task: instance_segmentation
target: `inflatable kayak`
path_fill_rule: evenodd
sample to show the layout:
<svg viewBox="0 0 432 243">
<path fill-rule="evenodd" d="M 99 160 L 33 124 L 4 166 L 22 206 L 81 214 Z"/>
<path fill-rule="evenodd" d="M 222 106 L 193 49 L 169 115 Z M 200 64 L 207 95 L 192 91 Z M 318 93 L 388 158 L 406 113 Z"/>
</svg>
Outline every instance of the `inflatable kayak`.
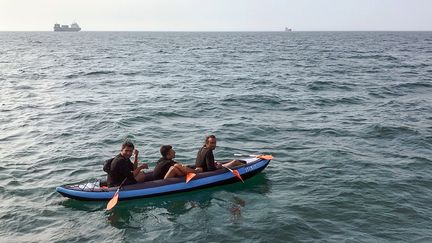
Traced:
<svg viewBox="0 0 432 243">
<path fill-rule="evenodd" d="M 194 190 L 203 188 L 216 186 L 239 182 L 239 178 L 226 168 L 222 168 L 214 171 L 199 173 L 191 180 L 187 184 L 184 177 L 153 180 L 151 171 L 146 173 L 146 181 L 136 184 L 123 186 L 119 192 L 119 200 L 125 200 L 129 199 L 151 197 Z M 114 195 L 118 187 L 112 187 L 108 188 L 101 180 L 94 180 L 96 181 L 79 184 L 72 184 L 60 186 L 55 190 L 66 197 L 79 200 L 94 200 L 101 201 L 110 200 Z M 247 164 L 231 168 L 238 171 L 243 180 L 250 178 L 263 170 L 269 163 L 271 159 L 253 158 L 243 159 Z"/>
</svg>

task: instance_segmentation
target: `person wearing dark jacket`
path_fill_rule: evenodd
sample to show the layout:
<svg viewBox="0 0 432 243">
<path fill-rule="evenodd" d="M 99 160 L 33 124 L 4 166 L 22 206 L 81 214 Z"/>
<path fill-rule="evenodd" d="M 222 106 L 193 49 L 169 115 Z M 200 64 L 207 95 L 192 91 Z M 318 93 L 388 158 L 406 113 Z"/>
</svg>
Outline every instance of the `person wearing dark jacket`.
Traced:
<svg viewBox="0 0 432 243">
<path fill-rule="evenodd" d="M 133 142 L 127 141 L 122 144 L 121 152 L 111 161 L 109 172 L 109 177 L 108 186 L 110 187 L 119 186 L 125 179 L 124 185 L 128 185 L 133 184 L 144 181 L 144 173 L 140 171 L 143 169 L 148 169 L 148 164 L 144 163 L 138 167 L 138 150 L 134 149 Z M 130 158 L 134 154 L 135 156 L 134 163 L 131 162 Z"/>
<path fill-rule="evenodd" d="M 164 179 L 168 178 L 185 176 L 188 173 L 195 172 L 195 170 L 188 167 L 178 162 L 173 160 L 175 157 L 175 151 L 173 150 L 171 145 L 164 145 L 160 147 L 160 152 L 162 156 L 158 161 L 156 166 L 153 172 L 154 179 Z"/>
<path fill-rule="evenodd" d="M 229 162 L 223 164 L 215 161 L 213 153 L 213 151 L 216 147 L 216 139 L 215 135 L 210 135 L 205 138 L 204 146 L 198 151 L 195 164 L 196 168 L 197 171 L 202 172 L 211 171 L 219 169 L 223 167 L 231 167 L 239 165 L 243 165 L 244 163 L 238 160 L 233 160 Z"/>
</svg>

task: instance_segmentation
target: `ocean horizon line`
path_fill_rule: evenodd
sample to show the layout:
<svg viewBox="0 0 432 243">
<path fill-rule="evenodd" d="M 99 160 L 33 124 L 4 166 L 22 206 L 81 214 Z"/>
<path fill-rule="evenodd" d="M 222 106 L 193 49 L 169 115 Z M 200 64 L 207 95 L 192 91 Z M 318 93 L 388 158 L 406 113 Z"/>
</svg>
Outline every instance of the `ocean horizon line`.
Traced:
<svg viewBox="0 0 432 243">
<path fill-rule="evenodd" d="M 78 32 L 432 32 L 432 30 L 294 30 L 290 31 L 280 30 L 82 30 Z M 0 32 L 54 32 L 56 31 L 50 30 L 0 30 Z"/>
</svg>

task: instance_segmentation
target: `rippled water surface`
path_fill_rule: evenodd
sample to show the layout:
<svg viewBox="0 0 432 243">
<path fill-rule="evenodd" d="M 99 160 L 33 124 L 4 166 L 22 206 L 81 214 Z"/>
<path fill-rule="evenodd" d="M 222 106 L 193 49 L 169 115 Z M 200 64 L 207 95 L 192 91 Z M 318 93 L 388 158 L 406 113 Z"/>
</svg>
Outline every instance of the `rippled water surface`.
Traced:
<svg viewBox="0 0 432 243">
<path fill-rule="evenodd" d="M 91 32 L 69 33 L 31 32 L 0 32 L 0 241 L 66 241 L 174 241 L 284 242 L 289 241 L 408 242 L 413 241 L 432 242 L 432 32 L 373 32 L 211 33 Z M 103 176 L 102 165 L 104 160 L 117 154 L 124 138 L 132 139 L 140 151 L 141 159 L 154 167 L 160 144 L 172 144 L 177 152 L 177 159 L 185 163 L 192 163 L 205 135 L 215 133 L 219 140 L 215 155 L 218 160 L 232 159 L 234 153 L 270 153 L 276 157 L 262 173 L 242 183 L 157 198 L 122 201 L 111 213 L 104 210 L 105 202 L 82 202 L 65 198 L 55 192 L 56 186 Z"/>
</svg>

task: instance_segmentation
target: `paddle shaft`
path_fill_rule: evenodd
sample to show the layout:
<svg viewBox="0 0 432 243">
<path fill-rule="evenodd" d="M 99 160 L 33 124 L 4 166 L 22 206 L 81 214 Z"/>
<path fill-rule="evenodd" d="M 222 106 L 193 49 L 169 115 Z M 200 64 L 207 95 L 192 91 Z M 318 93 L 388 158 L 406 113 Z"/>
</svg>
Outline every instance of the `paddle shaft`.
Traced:
<svg viewBox="0 0 432 243">
<path fill-rule="evenodd" d="M 239 154 L 234 154 L 234 156 L 249 157 L 264 159 L 269 160 L 273 159 L 273 156 L 271 155 L 265 155 L 263 154 L 259 155 L 255 155 L 251 154 L 253 155 Z"/>
<path fill-rule="evenodd" d="M 117 192 L 118 194 L 120 190 L 127 179 L 126 177 L 119 186 L 115 193 L 114 192 L 114 196 Z"/>
<path fill-rule="evenodd" d="M 241 176 L 237 170 L 232 170 L 231 168 L 227 167 L 224 166 L 224 168 L 228 169 L 229 171 L 237 177 L 244 183 L 244 182 Z"/>
<path fill-rule="evenodd" d="M 249 154 L 251 155 L 245 154 L 234 154 L 234 156 L 239 157 L 256 157 L 260 155 Z"/>
<path fill-rule="evenodd" d="M 112 210 L 110 209 L 114 208 L 118 201 L 119 197 L 119 192 L 127 178 L 125 178 L 119 186 L 115 193 L 114 194 L 114 195 L 108 203 L 106 209 L 107 210 Z"/>
<path fill-rule="evenodd" d="M 127 179 L 126 177 L 119 186 L 117 190 L 117 192 L 120 190 Z"/>
</svg>

